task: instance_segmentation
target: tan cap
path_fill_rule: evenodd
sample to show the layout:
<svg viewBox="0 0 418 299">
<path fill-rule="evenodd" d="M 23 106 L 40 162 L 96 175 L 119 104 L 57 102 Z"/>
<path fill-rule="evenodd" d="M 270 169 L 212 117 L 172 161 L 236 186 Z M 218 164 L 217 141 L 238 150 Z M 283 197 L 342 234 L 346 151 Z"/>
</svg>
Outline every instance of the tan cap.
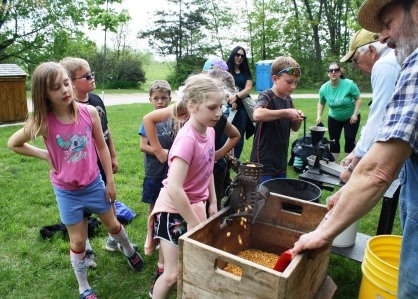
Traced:
<svg viewBox="0 0 418 299">
<path fill-rule="evenodd" d="M 379 40 L 379 34 L 368 31 L 364 29 L 361 29 L 354 34 L 350 42 L 349 49 L 345 56 L 340 59 L 340 62 L 345 62 L 351 58 L 359 47 L 375 42 Z"/>
<path fill-rule="evenodd" d="M 359 10 L 358 20 L 360 25 L 364 28 L 370 31 L 375 32 L 382 32 L 383 29 L 383 25 L 380 19 L 382 10 L 389 4 L 395 0 L 365 0 Z"/>
</svg>

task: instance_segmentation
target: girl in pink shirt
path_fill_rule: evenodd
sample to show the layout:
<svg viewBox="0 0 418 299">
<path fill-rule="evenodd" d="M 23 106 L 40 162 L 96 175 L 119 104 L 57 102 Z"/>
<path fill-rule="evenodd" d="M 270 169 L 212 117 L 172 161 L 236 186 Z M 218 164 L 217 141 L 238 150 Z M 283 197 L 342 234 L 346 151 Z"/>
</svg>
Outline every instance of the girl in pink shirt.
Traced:
<svg viewBox="0 0 418 299">
<path fill-rule="evenodd" d="M 87 236 L 87 222 L 83 221 L 83 212 L 96 213 L 109 233 L 120 243 L 121 250 L 127 258 L 130 266 L 135 270 L 140 271 L 143 264 L 142 258 L 137 251 L 133 248 L 123 227 L 116 218 L 110 206 L 115 201 L 116 193 L 109 151 L 105 142 L 101 127 L 99 115 L 95 107 L 76 103 L 74 97 L 72 84 L 67 72 L 61 65 L 53 62 L 46 62 L 38 66 L 35 70 L 32 77 L 32 99 L 34 107 L 33 113 L 26 122 L 25 126 L 12 135 L 8 142 L 8 147 L 19 154 L 38 158 L 47 161 L 50 165 L 50 177 L 56 197 L 62 223 L 66 224 L 70 240 L 70 255 L 71 263 L 79 285 L 80 299 L 92 299 L 96 298 L 95 294 L 87 281 L 87 269 L 85 261 L 85 244 Z M 46 146 L 46 150 L 31 145 L 27 142 L 42 135 Z M 106 174 L 106 187 L 101 177 L 97 163 L 98 156 Z"/>
<path fill-rule="evenodd" d="M 164 272 L 156 281 L 152 293 L 152 298 L 167 298 L 172 287 L 177 283 L 178 273 L 178 238 L 188 230 L 206 219 L 206 204 L 210 216 L 217 212 L 217 203 L 213 178 L 213 171 L 215 155 L 215 133 L 213 127 L 222 115 L 221 109 L 225 96 L 222 84 L 205 74 L 198 74 L 190 77 L 186 80 L 183 99 L 183 103 L 189 112 L 190 118 L 179 131 L 169 152 L 168 161 L 169 168 L 167 178 L 163 181 L 163 185 L 149 221 L 149 234 L 147 238 L 150 244 L 148 255 L 152 252 L 153 245 L 151 232 L 153 232 L 154 240 L 159 240 L 164 259 Z"/>
</svg>

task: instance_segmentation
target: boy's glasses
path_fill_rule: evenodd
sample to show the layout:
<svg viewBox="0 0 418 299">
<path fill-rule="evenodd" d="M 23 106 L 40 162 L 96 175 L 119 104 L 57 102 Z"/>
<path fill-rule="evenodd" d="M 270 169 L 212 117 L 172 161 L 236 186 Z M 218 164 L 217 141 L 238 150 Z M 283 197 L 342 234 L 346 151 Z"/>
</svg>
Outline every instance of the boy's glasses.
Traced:
<svg viewBox="0 0 418 299">
<path fill-rule="evenodd" d="M 239 58 L 245 58 L 245 54 L 236 53 L 235 56 Z"/>
<path fill-rule="evenodd" d="M 283 73 L 288 73 L 286 74 L 292 75 L 296 77 L 300 77 L 301 75 L 301 71 L 300 67 L 288 67 L 276 73 L 277 76 Z"/>
<path fill-rule="evenodd" d="M 88 81 L 92 80 L 93 78 L 94 76 L 95 78 L 95 73 L 93 72 L 94 73 L 87 74 L 77 78 L 72 79 L 75 80 L 80 79 L 84 79 L 84 78 Z"/>
<path fill-rule="evenodd" d="M 340 72 L 340 68 L 337 68 L 333 69 L 328 69 L 328 73 L 336 73 Z"/>
</svg>

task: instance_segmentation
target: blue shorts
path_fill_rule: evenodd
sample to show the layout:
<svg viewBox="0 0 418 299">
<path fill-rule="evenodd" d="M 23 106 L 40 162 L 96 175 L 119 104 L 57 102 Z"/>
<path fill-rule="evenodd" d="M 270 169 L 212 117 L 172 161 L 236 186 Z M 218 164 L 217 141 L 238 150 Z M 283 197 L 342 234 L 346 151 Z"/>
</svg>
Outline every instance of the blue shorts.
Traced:
<svg viewBox="0 0 418 299">
<path fill-rule="evenodd" d="M 154 205 L 159 195 L 160 191 L 163 186 L 162 182 L 163 180 L 164 179 L 148 178 L 144 178 L 143 185 L 142 198 L 142 202 Z"/>
<path fill-rule="evenodd" d="M 63 224 L 68 225 L 76 224 L 82 221 L 83 219 L 84 212 L 98 214 L 106 213 L 111 207 L 111 202 L 106 201 L 105 186 L 100 174 L 94 181 L 84 188 L 80 190 L 66 190 L 60 189 L 55 186 L 53 186 L 54 191 L 58 205 L 61 220 Z"/>
</svg>

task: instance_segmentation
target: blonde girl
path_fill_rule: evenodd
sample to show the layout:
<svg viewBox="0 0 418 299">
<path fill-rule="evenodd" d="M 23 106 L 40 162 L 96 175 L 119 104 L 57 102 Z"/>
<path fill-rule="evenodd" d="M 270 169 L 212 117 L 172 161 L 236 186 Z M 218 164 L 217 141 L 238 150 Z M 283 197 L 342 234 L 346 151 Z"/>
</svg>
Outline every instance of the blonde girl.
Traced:
<svg viewBox="0 0 418 299">
<path fill-rule="evenodd" d="M 164 272 L 156 281 L 153 290 L 152 298 L 167 298 L 172 287 L 177 283 L 178 271 L 178 238 L 190 229 L 206 219 L 206 207 L 208 203 L 208 212 L 210 216 L 218 211 L 213 178 L 213 170 L 215 155 L 215 133 L 213 127 L 221 117 L 221 108 L 225 96 L 222 85 L 219 81 L 204 74 L 198 74 L 190 77 L 186 80 L 183 99 L 183 104 L 186 105 L 189 116 L 188 120 L 179 131 L 170 150 L 168 158 L 169 169 L 167 178 L 164 182 L 152 214 L 149 219 L 146 254 L 151 254 L 158 239 L 164 258 Z"/>
<path fill-rule="evenodd" d="M 72 84 L 66 69 L 54 62 L 46 62 L 39 65 L 35 70 L 32 77 L 32 89 L 33 113 L 22 128 L 12 135 L 8 142 L 8 147 L 18 154 L 42 159 L 50 164 L 50 177 L 57 201 L 61 219 L 68 229 L 70 244 L 70 258 L 73 269 L 78 282 L 80 298 L 93 299 L 97 297 L 87 281 L 87 269 L 85 259 L 85 245 L 87 237 L 87 229 L 86 224 L 83 220 L 83 212 L 96 213 L 107 230 L 120 244 L 121 249 L 127 258 L 130 266 L 137 271 L 141 270 L 143 263 L 142 258 L 131 245 L 123 227 L 117 220 L 111 208 L 116 196 L 116 192 L 109 151 L 105 143 L 97 110 L 93 106 L 76 103 L 74 97 Z M 44 138 L 46 149 L 37 148 L 27 142 L 40 136 Z M 97 162 L 98 156 L 106 174 L 106 187 L 101 177 Z"/>
</svg>

